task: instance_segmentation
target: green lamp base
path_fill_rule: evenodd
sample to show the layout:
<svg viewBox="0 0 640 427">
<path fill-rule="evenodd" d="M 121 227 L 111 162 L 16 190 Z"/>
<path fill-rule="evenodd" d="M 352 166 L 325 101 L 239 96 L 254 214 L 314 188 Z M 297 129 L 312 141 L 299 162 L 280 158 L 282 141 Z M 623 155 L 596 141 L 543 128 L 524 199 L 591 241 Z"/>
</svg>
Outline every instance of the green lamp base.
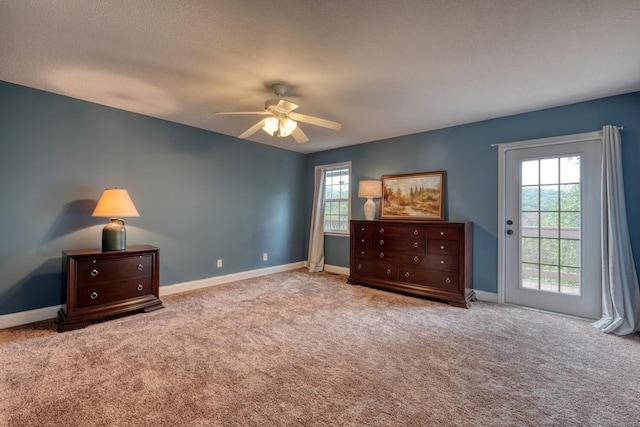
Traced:
<svg viewBox="0 0 640 427">
<path fill-rule="evenodd" d="M 122 251 L 126 250 L 126 231 L 124 225 L 124 220 L 116 218 L 111 218 L 110 222 L 103 228 L 102 239 L 102 251 Z"/>
</svg>

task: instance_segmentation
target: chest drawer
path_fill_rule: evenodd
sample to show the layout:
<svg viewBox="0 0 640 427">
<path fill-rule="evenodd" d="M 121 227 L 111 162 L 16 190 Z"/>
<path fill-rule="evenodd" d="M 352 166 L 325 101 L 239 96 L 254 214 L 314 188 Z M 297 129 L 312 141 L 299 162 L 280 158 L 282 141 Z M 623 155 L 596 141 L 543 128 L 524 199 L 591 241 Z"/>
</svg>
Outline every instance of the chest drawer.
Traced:
<svg viewBox="0 0 640 427">
<path fill-rule="evenodd" d="M 425 265 L 426 255 L 423 253 L 414 253 L 410 252 L 398 251 L 381 251 L 377 250 L 376 253 L 375 259 L 379 261 L 383 261 L 396 263 L 408 265 Z"/>
<path fill-rule="evenodd" d="M 376 240 L 375 245 L 377 250 L 382 251 L 409 251 L 419 253 L 426 253 L 426 243 L 424 237 L 418 238 L 409 237 L 402 239 L 396 237 L 382 236 L 376 236 Z"/>
<path fill-rule="evenodd" d="M 459 242 L 456 240 L 429 240 L 427 243 L 427 252 L 431 254 L 450 255 L 458 255 L 459 251 Z"/>
<path fill-rule="evenodd" d="M 389 263 L 373 262 L 356 262 L 354 266 L 352 266 L 353 275 L 360 276 L 367 276 L 386 279 L 397 280 L 397 275 L 398 268 L 394 265 Z"/>
<path fill-rule="evenodd" d="M 365 260 L 369 260 L 374 258 L 374 252 L 373 248 L 364 246 L 362 247 L 355 247 L 354 250 L 354 254 L 353 254 L 355 258 Z"/>
<path fill-rule="evenodd" d="M 88 307 L 115 302 L 150 294 L 152 293 L 152 281 L 150 276 L 146 276 L 137 278 L 107 283 L 100 283 L 79 287 L 77 291 L 77 304 L 78 308 Z"/>
<path fill-rule="evenodd" d="M 441 255 L 435 255 L 429 254 L 427 258 L 427 267 L 434 270 L 457 271 L 459 270 L 459 259 L 457 256 Z"/>
<path fill-rule="evenodd" d="M 458 229 L 446 227 L 430 227 L 427 232 L 427 237 L 430 241 L 432 239 L 439 240 L 460 240 L 460 232 Z"/>
<path fill-rule="evenodd" d="M 140 256 L 134 256 L 111 259 L 92 259 L 81 260 L 77 262 L 77 281 L 78 285 L 89 284 L 140 276 L 144 276 L 152 274 L 152 264 L 153 260 L 151 255 L 142 255 Z"/>
<path fill-rule="evenodd" d="M 374 234 L 377 236 L 391 236 L 402 239 L 407 238 L 419 238 L 424 239 L 426 235 L 425 229 L 419 226 L 403 225 L 396 225 L 382 224 L 374 228 L 375 230 Z"/>
</svg>

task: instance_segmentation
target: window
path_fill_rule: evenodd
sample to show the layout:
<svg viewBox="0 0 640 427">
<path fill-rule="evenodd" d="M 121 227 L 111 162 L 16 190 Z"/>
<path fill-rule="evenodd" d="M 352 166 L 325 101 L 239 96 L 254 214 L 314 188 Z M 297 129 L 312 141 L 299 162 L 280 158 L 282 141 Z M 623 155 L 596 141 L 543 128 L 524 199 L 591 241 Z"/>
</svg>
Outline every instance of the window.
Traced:
<svg viewBox="0 0 640 427">
<path fill-rule="evenodd" d="M 325 200 L 324 223 L 324 231 L 328 233 L 349 233 L 350 205 L 350 162 L 341 164 L 327 166 L 323 168 L 325 179 L 325 189 L 324 194 Z"/>
</svg>

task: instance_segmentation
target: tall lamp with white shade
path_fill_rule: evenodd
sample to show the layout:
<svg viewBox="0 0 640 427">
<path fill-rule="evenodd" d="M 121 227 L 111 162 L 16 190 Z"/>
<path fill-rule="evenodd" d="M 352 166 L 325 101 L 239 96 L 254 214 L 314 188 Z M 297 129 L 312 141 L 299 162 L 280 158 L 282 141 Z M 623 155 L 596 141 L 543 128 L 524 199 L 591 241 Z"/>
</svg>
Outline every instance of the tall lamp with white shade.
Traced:
<svg viewBox="0 0 640 427">
<path fill-rule="evenodd" d="M 124 226 L 124 222 L 120 217 L 138 217 L 139 214 L 126 189 L 112 188 L 114 189 L 105 189 L 92 215 L 95 217 L 107 217 L 111 218 L 110 222 L 103 228 L 102 239 L 102 251 L 122 251 L 126 250 L 126 231 Z"/>
<path fill-rule="evenodd" d="M 382 198 L 382 182 L 379 180 L 364 180 L 359 182 L 359 188 L 358 197 L 365 198 L 368 198 L 364 205 L 365 220 L 373 220 L 375 216 L 376 212 L 376 205 L 372 198 Z"/>
</svg>

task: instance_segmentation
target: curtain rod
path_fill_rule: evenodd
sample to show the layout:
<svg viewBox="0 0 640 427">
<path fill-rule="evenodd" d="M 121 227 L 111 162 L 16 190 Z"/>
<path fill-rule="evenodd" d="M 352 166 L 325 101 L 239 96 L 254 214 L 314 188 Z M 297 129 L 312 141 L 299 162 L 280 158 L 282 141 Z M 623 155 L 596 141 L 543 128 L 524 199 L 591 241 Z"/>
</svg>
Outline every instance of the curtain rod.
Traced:
<svg viewBox="0 0 640 427">
<path fill-rule="evenodd" d="M 498 147 L 502 145 L 511 144 L 513 143 L 495 143 L 490 145 L 492 146 L 490 147 Z M 586 134 L 575 134 L 581 136 L 589 134 L 598 132 L 602 132 L 602 129 L 597 131 L 585 133 Z M 621 126 L 613 126 L 615 127 L 619 130 L 623 130 L 625 128 Z M 563 137 L 551 137 L 549 138 L 540 138 L 544 140 L 548 139 L 561 138 Z M 523 141 L 519 141 L 517 142 L 521 142 Z"/>
</svg>

